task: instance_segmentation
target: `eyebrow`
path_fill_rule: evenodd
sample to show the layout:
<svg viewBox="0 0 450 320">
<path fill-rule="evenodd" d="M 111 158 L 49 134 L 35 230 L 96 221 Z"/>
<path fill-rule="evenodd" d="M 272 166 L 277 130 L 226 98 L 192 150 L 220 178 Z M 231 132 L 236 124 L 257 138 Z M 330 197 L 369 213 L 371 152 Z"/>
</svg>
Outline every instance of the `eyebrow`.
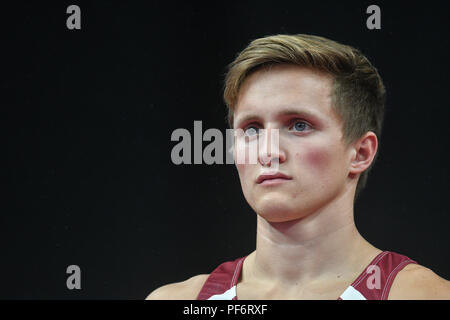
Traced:
<svg viewBox="0 0 450 320">
<path fill-rule="evenodd" d="M 297 116 L 311 118 L 319 120 L 321 119 L 321 116 L 317 113 L 302 109 L 298 109 L 294 108 L 290 107 L 292 108 L 285 109 L 281 111 L 276 114 L 276 118 L 284 117 L 288 116 L 297 115 Z M 258 119 L 262 117 L 258 114 L 254 113 L 248 113 L 236 118 L 236 126 L 242 125 L 241 124 L 253 119 Z"/>
</svg>

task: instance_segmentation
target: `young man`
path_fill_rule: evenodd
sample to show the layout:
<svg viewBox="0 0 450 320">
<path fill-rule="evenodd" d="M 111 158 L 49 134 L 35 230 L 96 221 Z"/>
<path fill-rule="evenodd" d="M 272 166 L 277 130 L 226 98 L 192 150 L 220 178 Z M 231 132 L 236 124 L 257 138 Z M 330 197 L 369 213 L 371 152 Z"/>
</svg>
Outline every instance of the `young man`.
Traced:
<svg viewBox="0 0 450 320">
<path fill-rule="evenodd" d="M 378 72 L 358 50 L 321 37 L 306 35 L 277 35 L 254 40 L 232 63 L 226 76 L 224 98 L 229 110 L 229 123 L 232 128 L 244 130 L 244 138 L 236 138 L 235 151 L 245 151 L 255 143 L 260 143 L 257 163 L 236 163 L 244 196 L 257 215 L 257 249 L 247 256 L 222 264 L 210 274 L 198 275 L 183 282 L 166 285 L 153 291 L 146 299 L 450 299 L 450 282 L 441 278 L 430 270 L 401 254 L 380 250 L 369 243 L 359 234 L 354 222 L 354 201 L 366 183 L 368 173 L 375 161 L 379 144 L 384 113 L 385 90 Z M 271 148 L 271 130 L 278 131 L 278 148 Z"/>
</svg>

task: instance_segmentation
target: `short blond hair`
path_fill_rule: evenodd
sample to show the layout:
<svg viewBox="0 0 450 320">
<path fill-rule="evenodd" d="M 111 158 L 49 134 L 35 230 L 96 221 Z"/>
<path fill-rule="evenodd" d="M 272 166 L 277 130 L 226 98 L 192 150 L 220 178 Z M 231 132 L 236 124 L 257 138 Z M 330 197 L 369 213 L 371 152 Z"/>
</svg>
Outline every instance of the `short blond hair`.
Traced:
<svg viewBox="0 0 450 320">
<path fill-rule="evenodd" d="M 228 124 L 233 129 L 233 119 L 240 89 L 243 83 L 250 74 L 257 70 L 277 64 L 292 64 L 323 71 L 333 76 L 333 107 L 343 120 L 343 139 L 346 144 L 353 143 L 369 131 L 375 132 L 379 142 L 380 140 L 384 116 L 386 91 L 381 78 L 377 70 L 358 49 L 318 36 L 302 34 L 291 35 L 279 34 L 261 38 L 251 41 L 249 45 L 239 53 L 233 62 L 229 64 L 225 76 L 223 97 L 228 109 Z M 360 175 L 357 186 L 355 196 L 357 198 L 361 190 L 366 186 L 369 172 L 378 157 L 378 151 L 371 165 Z"/>
</svg>

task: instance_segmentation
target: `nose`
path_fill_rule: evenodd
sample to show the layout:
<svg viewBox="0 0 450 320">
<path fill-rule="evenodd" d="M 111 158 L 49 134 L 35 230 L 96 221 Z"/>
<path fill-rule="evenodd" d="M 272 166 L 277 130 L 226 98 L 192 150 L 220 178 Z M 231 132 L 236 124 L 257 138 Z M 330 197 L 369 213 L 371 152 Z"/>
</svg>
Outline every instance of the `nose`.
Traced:
<svg viewBox="0 0 450 320">
<path fill-rule="evenodd" d="M 271 167 L 275 166 L 286 161 L 286 154 L 280 148 L 279 129 L 275 128 L 269 128 L 267 129 L 260 129 L 259 139 L 258 144 L 258 160 L 261 165 Z"/>
</svg>

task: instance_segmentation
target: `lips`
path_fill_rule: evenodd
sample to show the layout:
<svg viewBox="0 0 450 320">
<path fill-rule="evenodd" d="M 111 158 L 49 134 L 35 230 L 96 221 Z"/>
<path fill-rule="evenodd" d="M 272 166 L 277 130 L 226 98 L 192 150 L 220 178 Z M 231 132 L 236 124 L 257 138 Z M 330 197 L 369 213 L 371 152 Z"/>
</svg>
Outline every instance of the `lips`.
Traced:
<svg viewBox="0 0 450 320">
<path fill-rule="evenodd" d="M 273 172 L 271 173 L 269 172 L 259 175 L 256 181 L 257 184 L 260 184 L 268 180 L 279 180 L 277 179 L 286 180 L 291 180 L 292 178 L 280 172 Z"/>
</svg>

